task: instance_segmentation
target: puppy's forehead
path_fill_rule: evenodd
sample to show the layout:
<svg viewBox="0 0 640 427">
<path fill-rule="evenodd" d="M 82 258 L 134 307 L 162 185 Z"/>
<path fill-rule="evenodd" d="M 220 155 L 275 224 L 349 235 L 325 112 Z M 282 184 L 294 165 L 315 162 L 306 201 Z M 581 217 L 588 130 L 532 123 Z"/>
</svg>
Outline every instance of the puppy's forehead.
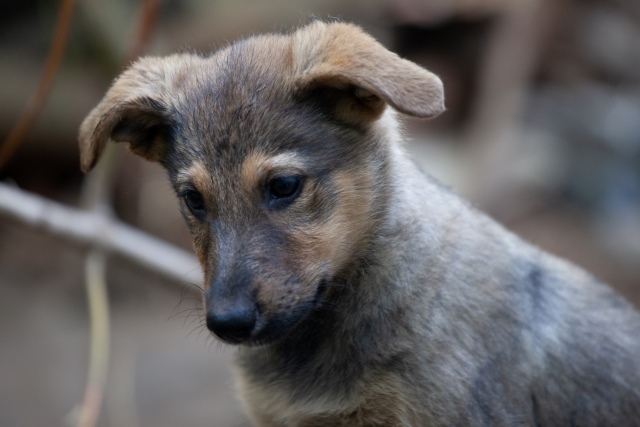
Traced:
<svg viewBox="0 0 640 427">
<path fill-rule="evenodd" d="M 188 75 L 182 88 L 177 89 L 183 93 L 178 108 L 190 124 L 196 126 L 195 130 L 203 132 L 209 130 L 208 125 L 219 131 L 221 127 L 237 124 L 242 120 L 252 120 L 251 112 L 260 108 L 273 108 L 287 99 L 292 85 L 291 46 L 287 38 L 275 36 L 267 36 L 240 41 L 206 58 L 191 70 L 187 70 Z"/>
<path fill-rule="evenodd" d="M 248 39 L 235 44 L 207 58 L 203 58 L 184 67 L 172 101 L 176 119 L 175 143 L 165 165 L 174 174 L 184 171 L 188 166 L 197 162 L 220 183 L 247 176 L 250 165 L 262 170 L 279 167 L 288 161 L 299 165 L 302 159 L 317 159 L 312 166 L 307 162 L 307 169 L 321 169 L 325 164 L 338 165 L 348 158 L 346 141 L 360 139 L 360 133 L 332 120 L 320 120 L 326 113 L 316 102 L 295 93 L 295 71 L 292 62 L 292 45 L 290 37 L 269 35 Z M 265 160 L 276 157 L 277 161 Z"/>
<path fill-rule="evenodd" d="M 293 72 L 291 62 L 291 43 L 289 37 L 277 36 L 262 36 L 239 42 L 210 56 L 186 66 L 176 84 L 175 95 L 172 100 L 176 118 L 177 136 L 181 145 L 186 145 L 178 154 L 196 155 L 204 161 L 227 165 L 237 162 L 256 148 L 263 152 L 277 150 L 277 142 L 283 138 L 279 135 L 292 124 L 285 123 L 292 120 L 279 117 L 291 108 L 293 87 Z"/>
</svg>

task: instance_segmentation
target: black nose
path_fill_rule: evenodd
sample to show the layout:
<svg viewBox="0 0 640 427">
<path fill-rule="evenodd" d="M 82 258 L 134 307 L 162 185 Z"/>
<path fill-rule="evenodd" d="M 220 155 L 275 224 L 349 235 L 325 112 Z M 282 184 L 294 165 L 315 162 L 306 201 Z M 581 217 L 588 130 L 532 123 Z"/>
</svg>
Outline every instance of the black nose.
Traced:
<svg viewBox="0 0 640 427">
<path fill-rule="evenodd" d="M 208 311 L 206 319 L 207 328 L 213 332 L 219 337 L 224 340 L 231 343 L 239 343 L 249 338 L 256 324 L 256 310 L 252 307 L 235 308 L 225 311 L 218 312 L 212 309 Z"/>
</svg>

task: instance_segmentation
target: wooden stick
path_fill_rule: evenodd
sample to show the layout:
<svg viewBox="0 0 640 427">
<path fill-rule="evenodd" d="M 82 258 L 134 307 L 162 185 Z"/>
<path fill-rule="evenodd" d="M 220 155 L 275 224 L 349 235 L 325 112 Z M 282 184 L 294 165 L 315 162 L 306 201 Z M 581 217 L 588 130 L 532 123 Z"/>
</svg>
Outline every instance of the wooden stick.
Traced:
<svg viewBox="0 0 640 427">
<path fill-rule="evenodd" d="M 195 256 L 184 250 L 173 246 L 159 239 L 121 222 L 109 218 L 98 212 L 93 213 L 71 208 L 37 195 L 28 193 L 0 182 L 0 215 L 41 231 L 84 246 L 97 246 L 107 251 L 116 253 L 150 269 L 182 283 L 186 282 L 200 284 L 202 280 L 200 268 Z"/>
<path fill-rule="evenodd" d="M 42 109 L 47 99 L 62 59 L 67 42 L 72 20 L 74 5 L 74 0 L 62 0 L 60 6 L 54 34 L 52 42 L 46 62 L 34 96 L 17 122 L 8 135 L 3 143 L 0 147 L 0 169 L 8 163 L 10 159 L 20 146 L 24 140 L 37 116 Z"/>
</svg>

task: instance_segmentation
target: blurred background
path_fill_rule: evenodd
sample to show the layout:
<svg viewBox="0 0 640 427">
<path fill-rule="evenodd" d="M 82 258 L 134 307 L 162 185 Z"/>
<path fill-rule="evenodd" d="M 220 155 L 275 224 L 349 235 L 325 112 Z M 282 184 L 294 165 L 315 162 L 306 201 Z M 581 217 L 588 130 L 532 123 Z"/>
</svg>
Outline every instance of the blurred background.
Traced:
<svg viewBox="0 0 640 427">
<path fill-rule="evenodd" d="M 206 53 L 252 33 L 291 30 L 314 15 L 322 19 L 337 18 L 358 23 L 392 50 L 436 72 L 445 82 L 448 111 L 432 122 L 405 120 L 412 141 L 408 147 L 426 170 L 522 237 L 593 272 L 640 306 L 640 2 L 634 0 L 222 0 L 103 1 L 3 0 L 0 10 L 0 138 L 7 139 L 37 95 L 63 5 L 71 3 L 68 38 L 49 92 L 40 101 L 42 108 L 13 154 L 0 156 L 0 182 L 77 209 L 88 186 L 80 172 L 76 136 L 80 122 L 130 60 L 139 52 L 160 55 L 187 49 Z M 98 426 L 191 426 L 240 427 L 249 425 L 233 392 L 230 362 L 233 350 L 216 342 L 206 332 L 198 315 L 197 295 L 188 281 L 169 277 L 114 254 L 107 259 L 107 286 L 110 305 L 111 344 L 106 392 Z M 0 210 L 0 426 L 77 426 L 89 365 L 90 333 L 84 274 L 88 249 L 7 217 Z M 117 147 L 106 199 L 116 218 L 190 252 L 190 240 L 162 169 L 144 162 Z"/>
</svg>

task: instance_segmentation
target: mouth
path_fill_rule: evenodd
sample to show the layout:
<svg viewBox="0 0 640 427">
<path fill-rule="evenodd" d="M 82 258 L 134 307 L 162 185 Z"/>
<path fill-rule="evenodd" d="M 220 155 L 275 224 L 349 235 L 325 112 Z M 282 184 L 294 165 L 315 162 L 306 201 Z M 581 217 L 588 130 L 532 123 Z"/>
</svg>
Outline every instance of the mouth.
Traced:
<svg viewBox="0 0 640 427">
<path fill-rule="evenodd" d="M 231 334 L 222 335 L 214 332 L 217 337 L 230 344 L 239 344 L 249 346 L 260 346 L 270 344 L 283 339 L 289 335 L 308 319 L 310 316 L 322 306 L 329 288 L 329 282 L 326 280 L 320 280 L 313 298 L 307 302 L 298 305 L 288 312 L 280 314 L 270 319 L 265 319 L 260 312 L 260 309 L 256 310 L 256 315 L 259 320 L 251 333 L 243 339 L 238 339 Z"/>
</svg>

